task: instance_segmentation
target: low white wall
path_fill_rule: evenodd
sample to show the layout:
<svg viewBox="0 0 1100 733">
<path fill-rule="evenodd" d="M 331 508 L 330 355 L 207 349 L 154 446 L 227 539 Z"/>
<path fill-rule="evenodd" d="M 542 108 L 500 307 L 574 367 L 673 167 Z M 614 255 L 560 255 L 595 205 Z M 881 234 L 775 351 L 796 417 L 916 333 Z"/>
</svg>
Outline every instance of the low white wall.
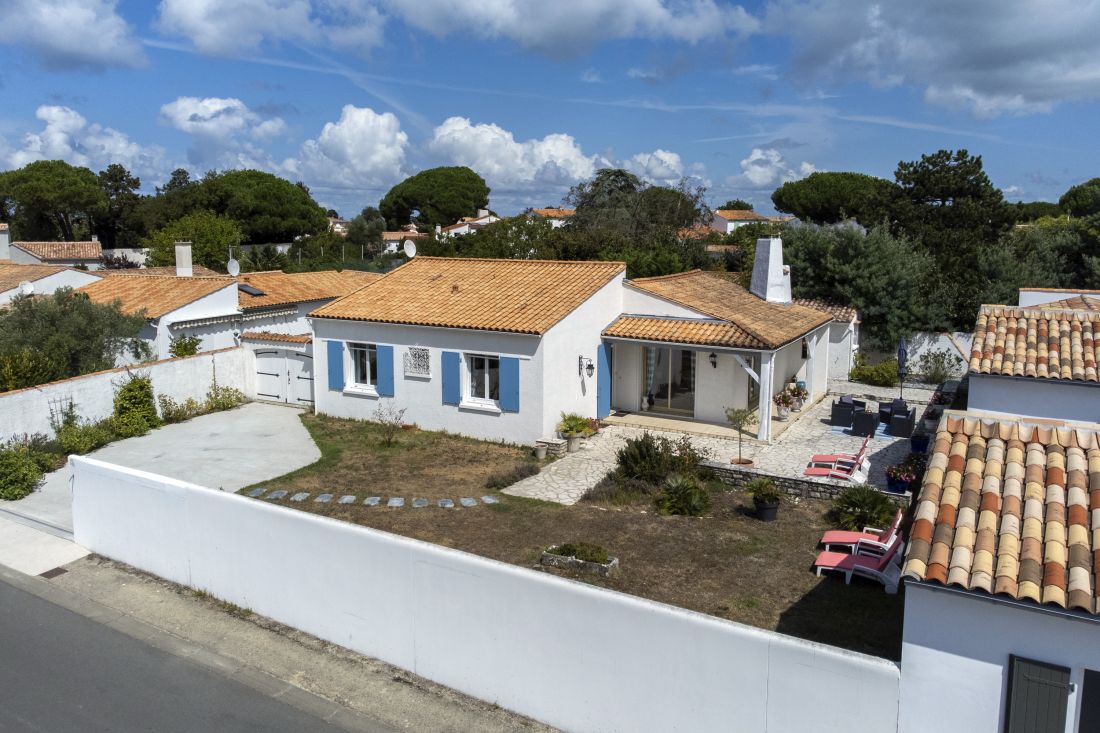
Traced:
<svg viewBox="0 0 1100 733">
<path fill-rule="evenodd" d="M 570 731 L 791 733 L 800 732 L 896 731 L 899 669 L 890 662 L 717 619 L 430 544 L 81 457 L 73 457 L 73 516 L 76 542 L 95 552 L 208 593 L 358 652 L 381 659 L 432 680 Z"/>
<path fill-rule="evenodd" d="M 203 399 L 211 386 L 215 368 L 219 385 L 237 388 L 251 398 L 255 396 L 253 358 L 251 351 L 238 347 L 199 355 L 115 369 L 66 380 L 0 394 L 0 441 L 26 434 L 42 433 L 52 435 L 50 408 L 58 409 L 71 399 L 80 418 L 99 420 L 112 415 L 115 386 L 127 378 L 128 372 L 150 376 L 155 395 L 165 394 L 178 401 L 188 398 Z"/>
<path fill-rule="evenodd" d="M 946 351 L 960 359 L 956 366 L 956 377 L 961 377 L 964 373 L 969 360 L 973 334 L 968 332 L 941 333 L 929 332 L 920 332 L 907 339 L 908 361 L 908 370 L 912 375 L 920 372 L 919 362 L 921 355 L 930 351 Z M 865 354 L 871 363 L 877 363 L 886 359 L 896 357 L 896 351 L 873 351 L 861 348 L 860 351 Z"/>
<path fill-rule="evenodd" d="M 969 382 L 968 409 L 1014 416 L 1024 416 L 1089 422 L 1094 423 L 1100 421 L 1100 385 L 1093 383 L 1031 378 L 1016 378 L 991 375 L 971 374 Z"/>
</svg>

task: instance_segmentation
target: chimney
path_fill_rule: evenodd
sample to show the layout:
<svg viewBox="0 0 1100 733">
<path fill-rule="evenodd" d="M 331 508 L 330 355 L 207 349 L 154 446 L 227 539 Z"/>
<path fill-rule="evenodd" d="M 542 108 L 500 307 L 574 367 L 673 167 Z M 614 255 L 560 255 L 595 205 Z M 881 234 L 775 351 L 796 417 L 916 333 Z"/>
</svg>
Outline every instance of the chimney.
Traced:
<svg viewBox="0 0 1100 733">
<path fill-rule="evenodd" d="M 193 277 L 192 254 L 192 245 L 190 241 L 180 241 L 175 243 L 175 251 L 176 277 Z"/>
<path fill-rule="evenodd" d="M 791 303 L 791 293 L 790 268 L 783 263 L 783 252 L 781 238 L 777 237 L 758 238 L 756 243 L 755 258 L 750 287 L 752 293 L 769 302 L 780 303 Z"/>
<path fill-rule="evenodd" d="M 0 223 L 0 260 L 10 260 L 10 231 L 8 223 Z"/>
<path fill-rule="evenodd" d="M 477 209 L 477 218 L 485 218 L 489 216 L 489 211 L 486 209 Z"/>
<path fill-rule="evenodd" d="M 441 225 L 436 224 L 435 229 L 435 233 L 437 237 L 441 236 L 442 229 Z"/>
<path fill-rule="evenodd" d="M 90 241 L 94 242 L 98 242 L 98 236 L 95 234 L 91 234 L 90 237 Z"/>
</svg>

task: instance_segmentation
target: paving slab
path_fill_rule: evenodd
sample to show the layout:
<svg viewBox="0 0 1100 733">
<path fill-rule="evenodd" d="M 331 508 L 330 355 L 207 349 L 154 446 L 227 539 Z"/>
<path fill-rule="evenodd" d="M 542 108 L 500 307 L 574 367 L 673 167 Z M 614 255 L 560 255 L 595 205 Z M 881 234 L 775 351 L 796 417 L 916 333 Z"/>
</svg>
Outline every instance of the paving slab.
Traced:
<svg viewBox="0 0 1100 733">
<path fill-rule="evenodd" d="M 275 500 L 282 499 L 286 497 L 288 493 L 286 490 L 277 490 L 265 497 L 269 500 Z"/>
<path fill-rule="evenodd" d="M 306 500 L 310 496 L 309 492 L 298 492 L 293 495 L 290 499 L 290 501 L 295 502 L 302 502 Z"/>
<path fill-rule="evenodd" d="M 344 495 L 339 499 L 338 504 L 352 504 L 356 502 L 357 498 L 355 495 Z"/>
<path fill-rule="evenodd" d="M 428 500 L 423 498 L 414 498 L 412 502 L 412 508 L 422 508 L 428 506 Z"/>
<path fill-rule="evenodd" d="M 331 501 L 334 495 L 330 493 L 323 493 L 318 496 L 314 499 L 315 503 L 327 503 Z"/>
<path fill-rule="evenodd" d="M 0 518 L 0 564 L 29 575 L 37 575 L 54 568 L 62 566 L 88 555 L 89 551 L 71 541 L 57 537 L 5 519 Z"/>
<path fill-rule="evenodd" d="M 453 500 L 447 498 L 438 500 L 438 506 L 442 508 L 452 508 L 455 506 Z"/>
<path fill-rule="evenodd" d="M 249 491 L 247 495 L 252 498 L 259 498 L 265 493 L 266 489 L 261 487 Z"/>
<path fill-rule="evenodd" d="M 489 495 L 481 496 L 481 501 L 485 504 L 495 504 L 499 503 L 499 499 L 493 496 Z"/>
<path fill-rule="evenodd" d="M 400 497 L 391 497 L 387 502 L 387 506 L 397 508 L 405 506 L 405 499 Z"/>
<path fill-rule="evenodd" d="M 364 499 L 363 504 L 370 507 L 379 506 L 381 501 L 381 497 L 376 496 L 372 496 Z"/>
</svg>

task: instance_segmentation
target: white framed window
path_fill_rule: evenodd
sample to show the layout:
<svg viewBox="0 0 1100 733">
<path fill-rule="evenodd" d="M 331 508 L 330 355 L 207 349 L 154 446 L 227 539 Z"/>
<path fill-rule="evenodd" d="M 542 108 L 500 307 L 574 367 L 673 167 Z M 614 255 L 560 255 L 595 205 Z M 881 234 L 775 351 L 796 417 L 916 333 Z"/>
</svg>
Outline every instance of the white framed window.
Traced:
<svg viewBox="0 0 1100 733">
<path fill-rule="evenodd" d="M 351 359 L 351 370 L 352 382 L 350 386 L 354 388 L 373 390 L 377 389 L 377 350 L 376 345 L 363 343 L 349 343 L 348 347 Z"/>
<path fill-rule="evenodd" d="M 431 374 L 430 359 L 430 352 L 428 348 L 424 347 L 409 347 L 405 353 L 403 359 L 405 376 L 410 377 L 430 378 Z"/>
<path fill-rule="evenodd" d="M 468 383 L 468 399 L 473 402 L 498 403 L 500 396 L 500 360 L 498 356 L 478 355 L 467 355 Z"/>
</svg>

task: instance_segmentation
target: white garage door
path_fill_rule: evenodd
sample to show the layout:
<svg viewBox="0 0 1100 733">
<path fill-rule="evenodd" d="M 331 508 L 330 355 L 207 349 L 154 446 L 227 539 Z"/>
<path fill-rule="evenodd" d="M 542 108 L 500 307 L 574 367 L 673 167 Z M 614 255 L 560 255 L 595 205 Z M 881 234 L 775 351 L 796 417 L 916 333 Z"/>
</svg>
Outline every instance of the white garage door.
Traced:
<svg viewBox="0 0 1100 733">
<path fill-rule="evenodd" d="M 256 392 L 259 399 L 295 404 L 313 404 L 313 360 L 310 354 L 283 349 L 264 349 L 255 351 L 256 377 Z"/>
</svg>

